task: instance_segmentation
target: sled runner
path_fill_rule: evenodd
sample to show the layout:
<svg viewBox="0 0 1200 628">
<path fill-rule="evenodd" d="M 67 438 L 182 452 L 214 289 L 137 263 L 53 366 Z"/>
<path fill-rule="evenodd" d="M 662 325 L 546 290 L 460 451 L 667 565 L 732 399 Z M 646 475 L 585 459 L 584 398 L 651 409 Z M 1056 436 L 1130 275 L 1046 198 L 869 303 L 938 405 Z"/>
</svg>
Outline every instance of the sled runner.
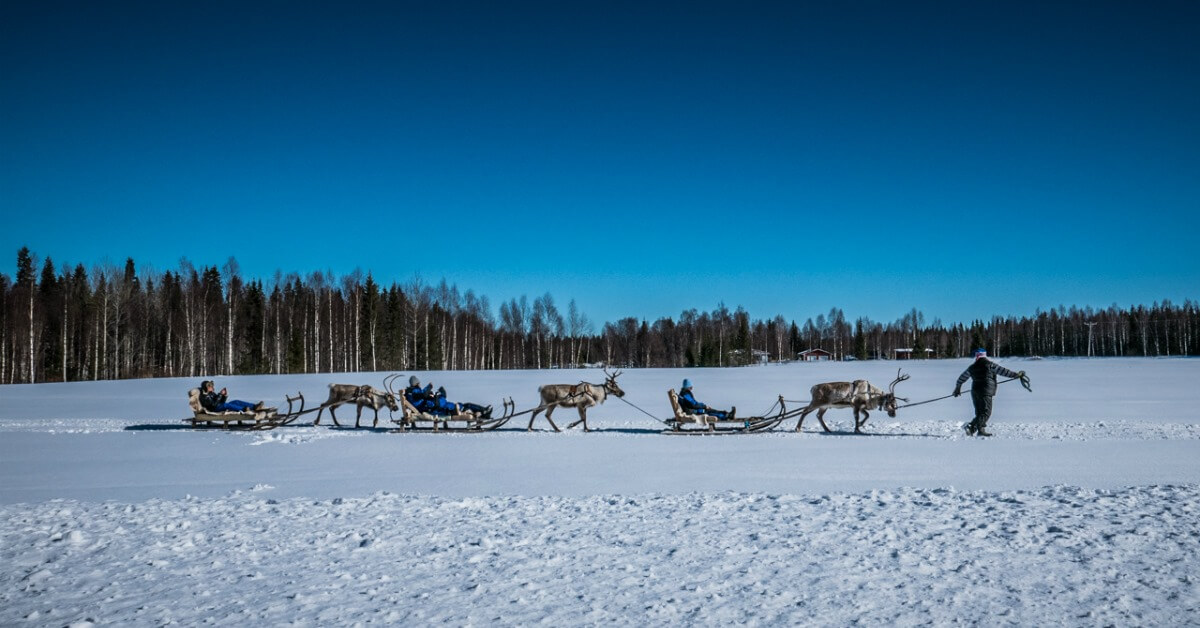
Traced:
<svg viewBox="0 0 1200 628">
<path fill-rule="evenodd" d="M 200 403 L 200 388 L 193 388 L 188 391 L 189 405 L 195 416 L 183 420 L 196 428 L 210 428 L 234 430 L 266 430 L 289 424 L 301 415 L 312 411 L 304 411 L 304 396 L 299 391 L 296 397 L 285 396 L 288 406 L 287 412 L 281 415 L 276 407 L 264 407 L 258 410 L 215 412 L 206 411 Z M 298 409 L 294 409 L 294 404 L 298 400 L 300 405 Z"/>
<path fill-rule="evenodd" d="M 766 416 L 749 417 L 723 420 L 709 414 L 692 414 L 684 412 L 678 401 L 678 393 L 673 389 L 669 389 L 668 396 L 673 412 L 673 417 L 664 421 L 669 427 L 660 433 L 672 435 L 698 435 L 739 434 L 768 431 L 778 425 L 788 415 L 781 395 L 773 408 L 778 407 L 780 412 Z"/>
<path fill-rule="evenodd" d="M 465 410 L 453 415 L 439 415 L 418 410 L 402 395 L 398 395 L 401 404 L 402 416 L 398 419 L 393 418 L 392 422 L 398 425 L 401 431 L 464 432 L 479 432 L 495 430 L 505 424 L 512 418 L 515 405 L 511 399 L 503 400 L 501 416 L 487 418 L 484 414 Z"/>
</svg>

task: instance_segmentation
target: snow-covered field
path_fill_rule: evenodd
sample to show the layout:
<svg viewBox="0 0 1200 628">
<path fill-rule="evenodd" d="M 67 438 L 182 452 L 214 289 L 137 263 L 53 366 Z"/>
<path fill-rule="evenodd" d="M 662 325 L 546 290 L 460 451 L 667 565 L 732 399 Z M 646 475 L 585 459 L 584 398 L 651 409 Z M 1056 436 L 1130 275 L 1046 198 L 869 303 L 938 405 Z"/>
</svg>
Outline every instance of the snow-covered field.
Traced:
<svg viewBox="0 0 1200 628">
<path fill-rule="evenodd" d="M 552 433 L 541 417 L 530 434 L 524 418 L 486 434 L 418 434 L 305 425 L 257 433 L 194 431 L 182 425 L 191 378 L 0 387 L 0 625 L 265 623 L 346 624 L 376 621 L 416 624 L 867 624 L 1181 625 L 1200 621 L 1200 359 L 998 360 L 1032 376 L 1033 395 L 1013 383 L 1000 386 L 990 440 L 963 437 L 958 425 L 971 417 L 969 396 L 903 409 L 895 419 L 873 412 L 867 435 L 854 436 L 849 411 L 829 411 L 835 434 L 825 434 L 811 415 L 802 434 L 793 432 L 794 420 L 767 434 L 712 437 L 662 437 L 654 420 L 615 398 L 589 413 L 594 433 Z M 897 389 L 914 402 L 947 395 L 967 360 L 787 365 L 738 369 L 628 370 L 620 377 L 628 401 L 662 418 L 668 413 L 666 391 L 690 376 L 701 400 L 746 414 L 765 411 L 778 395 L 804 401 L 813 383 L 863 377 L 885 386 L 900 365 L 913 377 Z M 452 399 L 496 404 L 510 394 L 522 410 L 535 404 L 538 384 L 601 380 L 599 371 L 519 371 L 478 373 L 415 373 L 449 389 Z M 237 398 L 275 402 L 299 390 L 318 403 L 328 382 L 379 383 L 381 374 L 217 378 Z M 574 412 L 560 410 L 555 422 L 571 422 Z M 353 411 L 339 412 L 343 425 L 353 425 Z"/>
</svg>

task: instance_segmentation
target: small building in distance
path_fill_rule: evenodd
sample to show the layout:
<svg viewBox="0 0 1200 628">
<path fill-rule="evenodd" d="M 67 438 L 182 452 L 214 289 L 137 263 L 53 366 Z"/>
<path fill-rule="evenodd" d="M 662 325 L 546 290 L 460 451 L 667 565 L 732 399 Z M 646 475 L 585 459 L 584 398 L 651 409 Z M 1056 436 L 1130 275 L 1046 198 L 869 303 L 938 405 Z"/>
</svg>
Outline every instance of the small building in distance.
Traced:
<svg viewBox="0 0 1200 628">
<path fill-rule="evenodd" d="M 908 360 L 916 358 L 928 359 L 933 358 L 934 350 L 930 348 L 926 348 L 922 351 L 923 355 L 918 355 L 913 348 L 895 348 L 895 360 Z"/>
<path fill-rule="evenodd" d="M 833 355 L 831 352 L 818 348 L 801 351 L 797 356 L 798 360 L 805 362 L 824 361 L 829 361 L 833 359 Z"/>
</svg>

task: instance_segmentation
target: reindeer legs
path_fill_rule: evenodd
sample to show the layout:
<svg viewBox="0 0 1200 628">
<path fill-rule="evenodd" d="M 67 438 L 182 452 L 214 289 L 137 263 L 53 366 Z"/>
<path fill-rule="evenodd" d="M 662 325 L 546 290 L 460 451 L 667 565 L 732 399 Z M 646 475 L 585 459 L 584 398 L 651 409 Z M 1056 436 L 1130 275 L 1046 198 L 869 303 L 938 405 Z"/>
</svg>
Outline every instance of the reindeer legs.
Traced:
<svg viewBox="0 0 1200 628">
<path fill-rule="evenodd" d="M 801 432 L 803 422 L 806 416 L 812 412 L 813 408 L 806 408 L 801 412 L 796 428 L 796 432 Z"/>
<path fill-rule="evenodd" d="M 821 408 L 817 413 L 817 418 L 825 432 L 832 432 L 832 431 L 823 420 L 823 416 L 828 408 Z"/>
<path fill-rule="evenodd" d="M 335 417 L 333 409 L 337 404 L 329 406 L 323 404 L 318 411 L 318 415 L 314 421 L 313 425 L 320 425 L 321 416 L 326 408 L 330 409 L 331 417 L 333 417 L 334 424 L 340 426 Z"/>
<path fill-rule="evenodd" d="M 535 409 L 532 413 L 529 423 L 527 427 L 527 431 L 531 431 L 535 420 L 539 413 L 545 410 L 546 414 L 545 417 L 555 431 L 556 433 L 561 431 L 553 421 L 551 415 L 556 406 L 554 405 L 544 405 Z"/>
<path fill-rule="evenodd" d="M 577 407 L 580 416 L 580 420 L 574 422 L 567 426 L 567 429 L 570 429 L 581 423 L 583 424 L 584 430 L 586 432 L 590 431 L 587 425 L 586 420 L 586 407 L 581 405 Z"/>
<path fill-rule="evenodd" d="M 562 432 L 552 420 L 551 416 L 556 406 L 551 405 L 545 408 L 545 417 L 552 427 L 555 432 Z M 527 431 L 531 430 L 533 425 L 534 419 L 541 410 L 540 408 L 535 411 L 531 417 Z"/>
<path fill-rule="evenodd" d="M 855 419 L 855 434 L 862 434 L 861 429 L 866 423 L 869 418 L 869 412 L 865 409 L 862 410 L 862 414 L 863 416 L 861 420 L 859 418 L 859 412 L 856 408 L 854 417 Z"/>
</svg>

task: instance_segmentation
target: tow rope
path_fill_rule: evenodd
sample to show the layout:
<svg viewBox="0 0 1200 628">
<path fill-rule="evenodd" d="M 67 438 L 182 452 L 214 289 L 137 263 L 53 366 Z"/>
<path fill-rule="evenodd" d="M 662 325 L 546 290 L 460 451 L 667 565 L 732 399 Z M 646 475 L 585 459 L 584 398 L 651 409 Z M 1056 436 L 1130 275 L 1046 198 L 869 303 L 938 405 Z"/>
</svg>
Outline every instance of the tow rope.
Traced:
<svg viewBox="0 0 1200 628">
<path fill-rule="evenodd" d="M 654 420 L 664 424 L 669 425 L 670 423 L 669 421 L 663 420 L 656 417 L 638 406 L 627 400 L 622 397 L 616 397 L 619 399 Z"/>
<path fill-rule="evenodd" d="M 952 394 L 928 400 L 906 404 L 901 406 L 897 406 L 897 410 L 903 408 L 918 406 L 954 397 L 956 395 Z M 1007 383 L 1013 381 L 1021 381 L 1022 385 L 1027 391 L 1032 392 L 1032 390 L 1027 377 L 1023 378 L 1011 378 L 998 381 L 997 384 Z M 963 394 L 971 392 L 972 389 L 967 389 Z"/>
</svg>

